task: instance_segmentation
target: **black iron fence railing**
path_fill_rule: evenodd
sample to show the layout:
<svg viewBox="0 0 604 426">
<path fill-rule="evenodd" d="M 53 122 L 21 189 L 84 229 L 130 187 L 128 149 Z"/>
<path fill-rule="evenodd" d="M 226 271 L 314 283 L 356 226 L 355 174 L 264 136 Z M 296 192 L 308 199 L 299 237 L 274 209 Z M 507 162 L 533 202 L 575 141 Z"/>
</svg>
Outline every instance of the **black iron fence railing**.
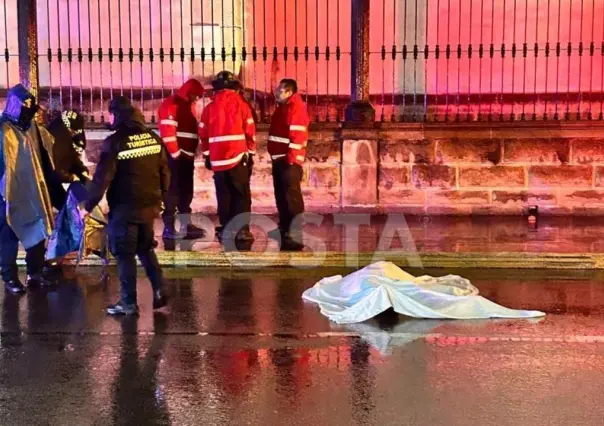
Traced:
<svg viewBox="0 0 604 426">
<path fill-rule="evenodd" d="M 148 121 L 154 121 L 159 102 L 192 76 L 208 83 L 216 72 L 228 68 L 241 78 L 263 121 L 268 121 L 275 105 L 272 91 L 282 77 L 296 78 L 315 121 L 344 121 L 346 107 L 360 96 L 374 105 L 377 121 L 419 121 L 604 120 L 604 1 L 595 0 L 127 0 L 0 0 L 0 95 L 30 72 L 42 102 L 52 111 L 75 107 L 85 113 L 93 123 L 105 120 L 107 101 L 118 94 L 129 96 L 142 108 Z M 23 59 L 23 43 L 30 43 L 33 36 L 37 41 L 37 52 Z M 360 40 L 351 28 L 370 21 Z M 28 7 L 34 11 L 35 22 L 21 16 Z"/>
</svg>

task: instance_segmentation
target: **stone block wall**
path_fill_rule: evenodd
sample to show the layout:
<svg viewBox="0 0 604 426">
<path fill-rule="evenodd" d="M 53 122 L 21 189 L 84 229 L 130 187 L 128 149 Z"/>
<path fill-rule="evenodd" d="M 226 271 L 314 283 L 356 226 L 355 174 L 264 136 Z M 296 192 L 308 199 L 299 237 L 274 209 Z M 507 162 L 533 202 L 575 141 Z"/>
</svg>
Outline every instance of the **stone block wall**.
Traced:
<svg viewBox="0 0 604 426">
<path fill-rule="evenodd" d="M 343 128 L 333 123 L 318 124 L 312 128 L 302 184 L 307 210 L 319 213 L 338 212 L 357 212 L 447 215 L 519 215 L 525 213 L 529 205 L 538 205 L 541 213 L 548 215 L 604 215 L 604 124 L 595 123 L 477 123 L 460 125 L 416 124 L 378 124 L 365 128 Z M 259 125 L 258 140 L 258 153 L 252 179 L 253 211 L 268 213 L 275 212 L 270 159 L 266 151 L 267 128 Z M 206 170 L 199 158 L 196 169 L 194 211 L 213 213 L 216 209 L 212 173 Z M 87 155 L 92 162 L 96 161 L 100 134 L 92 131 Z"/>
</svg>

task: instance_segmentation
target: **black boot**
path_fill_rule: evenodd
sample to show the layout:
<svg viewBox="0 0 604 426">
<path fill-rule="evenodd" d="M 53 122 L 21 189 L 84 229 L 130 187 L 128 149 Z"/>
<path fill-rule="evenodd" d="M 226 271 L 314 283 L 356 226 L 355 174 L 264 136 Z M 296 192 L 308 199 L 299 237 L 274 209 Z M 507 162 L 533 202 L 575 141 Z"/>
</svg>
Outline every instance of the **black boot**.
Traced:
<svg viewBox="0 0 604 426">
<path fill-rule="evenodd" d="M 304 247 L 304 245 L 300 242 L 302 238 L 295 238 L 295 239 L 288 235 L 287 235 L 283 237 L 280 249 L 282 251 L 295 251 L 293 252 L 303 251 Z"/>
<path fill-rule="evenodd" d="M 62 267 L 60 263 L 56 262 L 46 262 L 43 271 L 43 276 L 50 280 L 56 280 L 58 281 L 62 276 Z"/>
<path fill-rule="evenodd" d="M 236 240 L 249 242 L 250 244 L 254 242 L 256 240 L 255 239 L 251 231 L 246 227 L 244 227 L 238 232 L 236 236 Z"/>
<path fill-rule="evenodd" d="M 156 290 L 158 291 L 154 291 L 153 298 L 153 309 L 155 310 L 160 309 L 166 306 L 167 304 L 168 299 L 165 293 L 161 290 Z"/>
<path fill-rule="evenodd" d="M 198 227 L 190 223 L 186 225 L 180 227 L 180 234 L 183 235 L 185 240 L 192 240 L 201 239 L 205 238 L 206 234 L 205 230 Z"/>
<path fill-rule="evenodd" d="M 215 236 L 218 242 L 222 243 L 223 235 L 222 236 L 224 229 L 222 226 L 219 226 L 215 227 Z"/>
<path fill-rule="evenodd" d="M 5 289 L 8 292 L 14 294 L 24 294 L 26 291 L 26 287 L 22 284 L 18 278 L 17 279 L 6 281 L 4 281 Z"/>
<path fill-rule="evenodd" d="M 57 280 L 51 279 L 46 277 L 42 274 L 33 274 L 27 276 L 26 281 L 26 286 L 29 288 L 46 288 L 55 286 L 57 284 Z"/>
<path fill-rule="evenodd" d="M 134 315 L 138 314 L 138 306 L 135 304 L 126 304 L 120 301 L 108 306 L 106 310 L 109 315 Z"/>
<path fill-rule="evenodd" d="M 235 245 L 238 251 L 250 251 L 254 243 L 255 239 L 249 228 L 246 227 L 240 230 L 237 234 L 235 238 Z"/>
<path fill-rule="evenodd" d="M 163 218 L 164 226 L 164 230 L 162 236 L 163 240 L 172 240 L 179 239 L 182 237 L 177 232 L 175 228 L 175 216 L 167 216 Z"/>
</svg>

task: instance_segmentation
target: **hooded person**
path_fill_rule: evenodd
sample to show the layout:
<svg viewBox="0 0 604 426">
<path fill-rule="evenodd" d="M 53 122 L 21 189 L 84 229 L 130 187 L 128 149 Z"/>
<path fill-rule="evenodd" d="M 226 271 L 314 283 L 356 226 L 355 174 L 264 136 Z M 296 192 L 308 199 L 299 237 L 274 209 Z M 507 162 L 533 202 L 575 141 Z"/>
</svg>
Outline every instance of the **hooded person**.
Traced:
<svg viewBox="0 0 604 426">
<path fill-rule="evenodd" d="M 55 176 L 52 155 L 54 139 L 45 129 L 38 127 L 34 119 L 37 108 L 36 99 L 26 88 L 19 84 L 9 90 L 5 109 L 0 120 L 0 137 L 2 144 L 0 151 L 0 272 L 7 291 L 16 294 L 23 293 L 27 290 L 19 280 L 17 264 L 18 245 L 20 241 L 26 251 L 27 277 L 26 283 L 27 287 L 47 286 L 55 283 L 43 276 L 45 244 L 53 229 L 53 193 L 58 184 Z"/>
<path fill-rule="evenodd" d="M 158 110 L 159 128 L 160 135 L 169 155 L 168 160 L 172 178 L 171 186 L 164 201 L 165 209 L 162 215 L 164 226 L 163 239 L 197 239 L 205 237 L 205 232 L 191 223 L 191 206 L 194 190 L 194 166 L 195 156 L 199 141 L 197 133 L 197 120 L 195 116 L 195 105 L 204 92 L 202 84 L 197 79 L 190 79 L 182 85 L 175 94 L 165 99 Z M 175 225 L 177 212 L 180 220 L 180 232 L 176 231 Z"/>
<path fill-rule="evenodd" d="M 53 149 L 53 155 L 56 171 L 59 175 L 63 183 L 69 183 L 77 179 L 83 182 L 88 181 L 88 169 L 84 164 L 82 160 L 82 155 L 86 147 L 86 138 L 84 130 L 84 118 L 78 111 L 72 110 L 65 111 L 49 123 L 47 129 L 52 135 L 55 141 Z"/>
<path fill-rule="evenodd" d="M 86 138 L 84 130 L 84 117 L 75 110 L 67 110 L 55 118 L 47 125 L 46 129 L 54 137 L 53 155 L 56 177 L 63 185 L 77 181 L 84 183 L 89 180 L 87 167 L 83 163 L 81 158 L 86 146 Z M 49 249 L 47 253 L 47 263 L 45 269 L 45 275 L 61 276 L 61 258 L 51 258 L 56 237 L 52 236 L 49 242 Z M 60 185 L 56 190 L 55 197 L 58 203 L 57 208 L 61 211 L 67 202 L 68 194 Z M 56 233 L 60 231 L 62 227 L 57 225 Z M 58 219 L 62 217 L 60 212 Z"/>
<path fill-rule="evenodd" d="M 110 130 L 114 131 L 103 143 L 100 158 L 93 179 L 88 186 L 89 191 L 88 198 L 84 205 L 85 211 L 92 212 L 107 191 L 109 210 L 108 234 L 110 250 L 116 258 L 120 283 L 120 301 L 107 307 L 107 312 L 112 315 L 137 313 L 137 255 L 152 285 L 153 291 L 153 308 L 158 309 L 166 305 L 162 271 L 154 250 L 155 244 L 153 223 L 160 211 L 162 200 L 169 187 L 170 173 L 168 168 L 166 150 L 158 136 L 145 126 L 142 113 L 137 109 L 124 97 L 115 97 L 110 104 Z"/>
</svg>

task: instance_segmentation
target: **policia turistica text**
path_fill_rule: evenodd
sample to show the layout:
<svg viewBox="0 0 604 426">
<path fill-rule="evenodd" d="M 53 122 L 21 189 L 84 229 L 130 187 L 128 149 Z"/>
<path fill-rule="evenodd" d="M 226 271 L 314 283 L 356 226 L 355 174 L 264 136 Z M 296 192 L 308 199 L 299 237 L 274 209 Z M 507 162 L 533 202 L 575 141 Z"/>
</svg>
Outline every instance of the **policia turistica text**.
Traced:
<svg viewBox="0 0 604 426">
<path fill-rule="evenodd" d="M 125 97 L 117 97 L 112 100 L 109 107 L 111 128 L 115 132 L 104 141 L 100 158 L 93 180 L 89 186 L 89 197 L 84 207 L 89 212 L 100 202 L 106 190 L 109 207 L 109 220 L 108 231 L 110 248 L 117 261 L 120 284 L 120 300 L 106 309 L 109 314 L 134 314 L 138 312 L 136 287 L 137 275 L 135 255 L 138 256 L 153 287 L 153 308 L 158 309 L 166 305 L 162 272 L 154 248 L 153 220 L 159 215 L 163 197 L 168 190 L 170 177 L 165 148 L 158 136 L 145 126 L 142 114 Z"/>
</svg>

